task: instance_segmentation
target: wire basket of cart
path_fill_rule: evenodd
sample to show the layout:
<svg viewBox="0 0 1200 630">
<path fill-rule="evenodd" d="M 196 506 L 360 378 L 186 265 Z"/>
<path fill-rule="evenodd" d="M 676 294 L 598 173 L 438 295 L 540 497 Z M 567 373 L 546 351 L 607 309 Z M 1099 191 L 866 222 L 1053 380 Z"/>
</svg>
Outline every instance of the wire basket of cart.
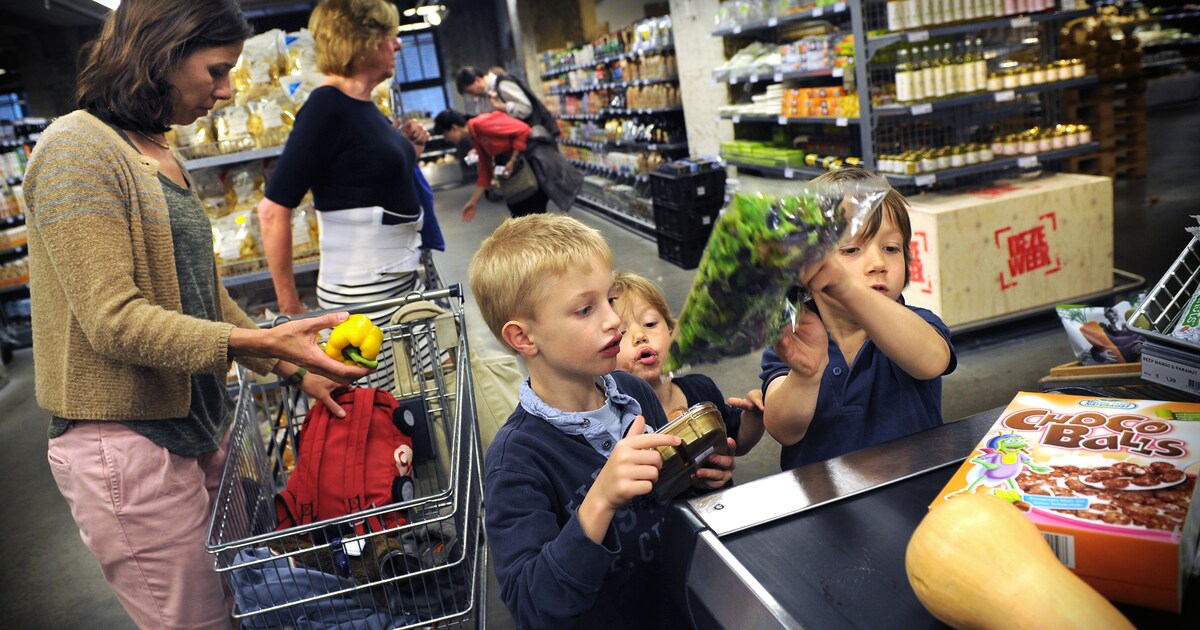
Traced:
<svg viewBox="0 0 1200 630">
<path fill-rule="evenodd" d="M 392 391 L 399 405 L 393 416 L 412 436 L 411 472 L 394 494 L 400 499 L 387 505 L 367 505 L 342 516 L 280 529 L 276 497 L 286 486 L 302 452 L 302 426 L 308 408 L 304 394 L 278 382 L 262 384 L 239 366 L 234 420 L 225 467 L 212 517 L 207 545 L 217 571 L 229 585 L 236 602 L 234 614 L 244 628 L 376 628 L 477 627 L 484 624 L 486 547 L 482 527 L 482 485 L 479 447 L 460 286 L 456 286 L 357 307 L 352 313 L 429 301 L 451 306 L 438 317 L 419 317 L 383 327 L 385 342 L 394 348 L 397 368 Z"/>
</svg>

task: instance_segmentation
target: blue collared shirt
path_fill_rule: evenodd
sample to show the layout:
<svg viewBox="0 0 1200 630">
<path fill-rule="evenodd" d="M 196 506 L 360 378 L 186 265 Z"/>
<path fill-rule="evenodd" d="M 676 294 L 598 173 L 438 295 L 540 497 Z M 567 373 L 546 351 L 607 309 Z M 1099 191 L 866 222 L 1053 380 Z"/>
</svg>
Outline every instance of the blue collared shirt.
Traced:
<svg viewBox="0 0 1200 630">
<path fill-rule="evenodd" d="M 642 413 L 641 405 L 633 398 L 619 391 L 615 379 L 610 375 L 603 375 L 597 383 L 603 385 L 606 395 L 606 405 L 619 417 L 619 427 L 607 427 L 604 423 L 593 420 L 595 412 L 566 412 L 552 407 L 543 401 L 530 387 L 530 381 L 527 377 L 520 387 L 519 398 L 521 406 L 529 413 L 544 419 L 552 425 L 569 435 L 580 435 L 599 453 L 605 457 L 610 456 L 615 443 L 625 434 L 638 415 Z"/>
<path fill-rule="evenodd" d="M 825 460 L 941 425 L 941 376 L 928 380 L 916 380 L 893 362 L 868 337 L 851 367 L 830 335 L 828 352 L 829 360 L 822 377 L 814 416 L 804 437 L 795 444 L 781 448 L 780 464 L 783 471 L 806 464 Z M 789 373 L 790 369 L 769 346 L 763 353 L 761 363 L 764 396 L 770 382 Z M 957 363 L 948 328 L 937 315 L 926 309 L 904 305 L 929 323 L 945 339 L 950 351 L 950 359 L 943 376 L 954 371 Z"/>
</svg>

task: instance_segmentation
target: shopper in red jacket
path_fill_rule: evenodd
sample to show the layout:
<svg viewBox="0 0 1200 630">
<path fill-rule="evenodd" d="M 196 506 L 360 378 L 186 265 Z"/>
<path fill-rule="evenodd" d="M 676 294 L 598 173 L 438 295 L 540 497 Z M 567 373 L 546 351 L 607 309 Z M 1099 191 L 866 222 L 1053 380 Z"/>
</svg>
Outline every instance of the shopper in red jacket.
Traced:
<svg viewBox="0 0 1200 630">
<path fill-rule="evenodd" d="M 537 190 L 527 197 L 518 199 L 506 198 L 506 202 L 513 217 L 545 212 L 550 199 L 564 211 L 569 209 L 582 184 L 582 175 L 557 152 L 553 138 L 540 128 L 534 128 L 504 112 L 492 112 L 469 119 L 459 112 L 447 109 L 435 117 L 434 134 L 443 134 L 452 145 L 456 145 L 465 137 L 470 137 L 479 157 L 479 172 L 476 189 L 462 210 L 463 220 L 469 222 L 475 218 L 478 202 L 492 182 L 493 176 L 506 180 L 522 168 L 531 168 L 537 182 Z"/>
</svg>

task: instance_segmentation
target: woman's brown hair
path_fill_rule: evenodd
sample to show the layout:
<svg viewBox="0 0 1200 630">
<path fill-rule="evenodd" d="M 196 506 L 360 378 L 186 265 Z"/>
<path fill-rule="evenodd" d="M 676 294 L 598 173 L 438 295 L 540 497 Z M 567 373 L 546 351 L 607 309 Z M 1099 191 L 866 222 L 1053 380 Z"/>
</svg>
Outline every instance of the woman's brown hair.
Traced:
<svg viewBox="0 0 1200 630">
<path fill-rule="evenodd" d="M 125 0 L 105 18 L 100 35 L 86 45 L 83 52 L 84 62 L 77 81 L 76 98 L 79 107 L 120 128 L 152 133 L 164 132 L 170 127 L 173 107 L 173 87 L 167 79 L 169 72 L 196 50 L 242 42 L 253 33 L 235 0 Z"/>
</svg>

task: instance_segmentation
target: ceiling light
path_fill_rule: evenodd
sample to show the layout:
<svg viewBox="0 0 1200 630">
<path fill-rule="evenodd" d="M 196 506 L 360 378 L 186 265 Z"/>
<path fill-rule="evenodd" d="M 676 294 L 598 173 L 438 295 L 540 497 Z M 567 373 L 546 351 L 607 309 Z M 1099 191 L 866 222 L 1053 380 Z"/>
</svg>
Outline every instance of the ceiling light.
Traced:
<svg viewBox="0 0 1200 630">
<path fill-rule="evenodd" d="M 417 8 L 409 8 L 402 11 L 402 15 L 406 17 L 412 17 L 417 15 Z"/>
<path fill-rule="evenodd" d="M 4 68 L 0 68 L 0 76 L 5 75 L 7 72 L 8 71 Z"/>
<path fill-rule="evenodd" d="M 432 25 L 426 22 L 417 22 L 419 23 L 407 24 L 401 25 L 398 30 L 401 32 L 406 32 L 423 30 L 428 29 L 432 27 Z"/>
<path fill-rule="evenodd" d="M 119 4 L 120 4 L 120 0 L 91 0 L 94 2 L 111 10 L 116 10 Z"/>
<path fill-rule="evenodd" d="M 435 11 L 426 15 L 425 18 L 428 23 L 433 26 L 437 26 L 441 24 L 442 20 L 442 16 L 440 12 Z"/>
</svg>

